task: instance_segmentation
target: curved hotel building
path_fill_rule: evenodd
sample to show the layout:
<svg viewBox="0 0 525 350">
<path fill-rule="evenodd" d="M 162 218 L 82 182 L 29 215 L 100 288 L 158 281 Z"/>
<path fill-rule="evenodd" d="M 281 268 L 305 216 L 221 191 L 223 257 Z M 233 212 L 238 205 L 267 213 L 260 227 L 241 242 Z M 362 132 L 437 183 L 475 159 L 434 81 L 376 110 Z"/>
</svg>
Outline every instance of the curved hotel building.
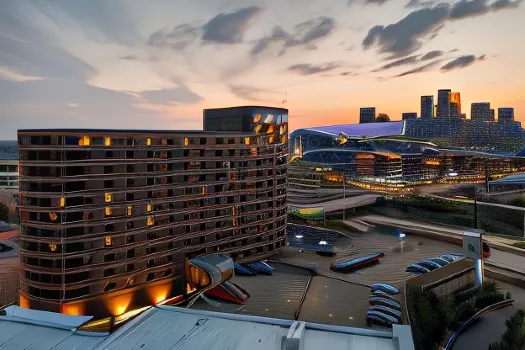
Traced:
<svg viewBox="0 0 525 350">
<path fill-rule="evenodd" d="M 134 309 L 176 298 L 181 300 L 198 292 L 187 267 L 189 259 L 207 254 L 226 253 L 239 262 L 257 260 L 273 253 L 285 244 L 286 211 L 286 171 L 288 148 L 287 110 L 262 107 L 238 107 L 227 109 L 205 110 L 205 131 L 69 130 L 18 130 L 20 163 L 21 269 L 20 304 L 24 307 L 71 314 L 87 314 L 101 317 L 121 315 Z"/>
</svg>

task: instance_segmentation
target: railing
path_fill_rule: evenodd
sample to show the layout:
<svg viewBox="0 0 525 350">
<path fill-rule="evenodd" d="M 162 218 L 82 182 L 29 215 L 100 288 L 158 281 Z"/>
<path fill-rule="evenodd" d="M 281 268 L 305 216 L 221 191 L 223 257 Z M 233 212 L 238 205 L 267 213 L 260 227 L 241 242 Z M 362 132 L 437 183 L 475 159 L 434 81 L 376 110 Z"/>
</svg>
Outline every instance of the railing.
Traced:
<svg viewBox="0 0 525 350">
<path fill-rule="evenodd" d="M 478 312 L 468 320 L 463 323 L 456 332 L 451 335 L 442 350 L 448 350 L 452 349 L 454 343 L 458 336 L 466 329 L 471 325 L 477 321 L 483 316 L 489 313 L 498 309 L 512 305 L 514 302 L 514 300 L 510 299 L 508 300 L 502 301 L 489 306 L 483 309 Z"/>
</svg>

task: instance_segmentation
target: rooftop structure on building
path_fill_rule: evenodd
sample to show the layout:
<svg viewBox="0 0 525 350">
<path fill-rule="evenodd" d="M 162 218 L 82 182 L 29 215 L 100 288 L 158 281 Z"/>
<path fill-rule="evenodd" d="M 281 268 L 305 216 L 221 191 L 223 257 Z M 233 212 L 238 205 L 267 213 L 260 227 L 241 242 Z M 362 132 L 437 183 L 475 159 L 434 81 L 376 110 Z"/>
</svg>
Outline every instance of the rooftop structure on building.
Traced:
<svg viewBox="0 0 525 350">
<path fill-rule="evenodd" d="M 402 120 L 413 120 L 418 118 L 417 112 L 405 112 L 407 113 L 402 113 Z"/>
<path fill-rule="evenodd" d="M 90 314 L 97 317 L 118 316 L 129 309 L 154 304 L 166 299 L 182 297 L 186 299 L 198 292 L 198 286 L 192 285 L 186 275 L 192 258 L 215 253 L 227 253 L 239 261 L 258 260 L 273 253 L 285 244 L 286 208 L 286 168 L 288 152 L 288 115 L 285 109 L 264 107 L 237 107 L 213 111 L 223 115 L 223 119 L 207 123 L 205 131 L 60 129 L 18 130 L 20 156 L 20 229 L 21 265 L 20 302 L 22 307 L 80 315 Z M 227 131 L 240 125 L 242 130 Z"/>
<path fill-rule="evenodd" d="M 4 348 L 22 349 L 37 348 L 41 350 L 76 349 L 90 350 L 95 349 L 172 349 L 205 350 L 232 349 L 243 350 L 247 349 L 274 350 L 316 350 L 329 345 L 330 349 L 337 350 L 379 349 L 384 350 L 414 350 L 410 326 L 394 325 L 392 331 L 362 329 L 288 320 L 185 309 L 169 306 L 152 307 L 122 326 L 111 334 L 98 331 L 90 316 L 70 316 L 19 308 L 11 305 L 0 313 L 0 343 Z"/>
</svg>

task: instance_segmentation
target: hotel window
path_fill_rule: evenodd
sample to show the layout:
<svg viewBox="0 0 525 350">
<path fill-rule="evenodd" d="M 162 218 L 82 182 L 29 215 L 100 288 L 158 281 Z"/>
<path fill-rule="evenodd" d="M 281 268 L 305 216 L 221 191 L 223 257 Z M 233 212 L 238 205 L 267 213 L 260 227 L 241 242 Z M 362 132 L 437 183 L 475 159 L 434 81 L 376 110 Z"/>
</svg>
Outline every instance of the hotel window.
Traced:
<svg viewBox="0 0 525 350">
<path fill-rule="evenodd" d="M 149 146 L 151 146 L 151 138 L 148 137 L 146 141 L 146 145 Z"/>
<path fill-rule="evenodd" d="M 152 216 L 148 216 L 150 217 L 147 217 L 147 225 L 150 226 L 154 225 L 154 218 Z"/>
<path fill-rule="evenodd" d="M 60 207 L 64 207 L 65 205 L 65 199 L 66 198 L 62 197 L 60 199 Z"/>
<path fill-rule="evenodd" d="M 111 146 L 111 137 L 105 137 L 104 142 L 105 146 Z"/>
<path fill-rule="evenodd" d="M 243 139 L 245 140 L 244 141 L 245 145 L 250 145 L 250 139 L 251 138 L 247 137 Z"/>
<path fill-rule="evenodd" d="M 84 136 L 79 139 L 79 146 L 89 146 L 90 144 L 90 137 L 88 136 Z"/>
<path fill-rule="evenodd" d="M 127 215 L 130 216 L 132 215 L 132 206 L 128 206 L 127 209 Z"/>
<path fill-rule="evenodd" d="M 112 238 L 110 236 L 106 236 L 105 239 L 105 246 L 111 246 L 112 244 Z"/>
<path fill-rule="evenodd" d="M 150 203 L 148 203 L 146 209 L 147 212 L 151 212 L 152 210 L 152 204 Z"/>
<path fill-rule="evenodd" d="M 105 215 L 107 216 L 111 216 L 112 214 L 112 209 L 110 207 L 106 207 L 105 210 Z"/>
<path fill-rule="evenodd" d="M 105 193 L 105 202 L 107 203 L 112 202 L 112 194 L 110 193 Z"/>
<path fill-rule="evenodd" d="M 184 138 L 184 146 L 188 146 L 189 144 L 189 139 L 188 138 Z"/>
</svg>

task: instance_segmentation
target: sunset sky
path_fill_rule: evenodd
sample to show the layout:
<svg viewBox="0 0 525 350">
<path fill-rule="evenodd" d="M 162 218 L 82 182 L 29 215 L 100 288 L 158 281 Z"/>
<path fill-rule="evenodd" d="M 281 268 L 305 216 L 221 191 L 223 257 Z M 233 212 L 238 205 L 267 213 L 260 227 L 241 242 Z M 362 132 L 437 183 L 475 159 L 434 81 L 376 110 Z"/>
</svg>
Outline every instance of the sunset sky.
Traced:
<svg viewBox="0 0 525 350">
<path fill-rule="evenodd" d="M 462 92 L 463 111 L 470 115 L 470 102 L 492 102 L 493 107 L 515 107 L 516 119 L 525 122 L 525 0 L 420 1 L 416 0 L 121 0 L 1 0 L 0 5 L 0 139 L 15 139 L 17 128 L 51 128 L 62 127 L 176 129 L 202 129 L 202 108 L 255 104 L 289 108 L 291 129 L 308 126 L 358 122 L 359 107 L 376 106 L 377 112 L 388 113 L 393 120 L 401 119 L 401 112 L 419 112 L 420 95 L 435 94 L 440 87 Z"/>
</svg>

